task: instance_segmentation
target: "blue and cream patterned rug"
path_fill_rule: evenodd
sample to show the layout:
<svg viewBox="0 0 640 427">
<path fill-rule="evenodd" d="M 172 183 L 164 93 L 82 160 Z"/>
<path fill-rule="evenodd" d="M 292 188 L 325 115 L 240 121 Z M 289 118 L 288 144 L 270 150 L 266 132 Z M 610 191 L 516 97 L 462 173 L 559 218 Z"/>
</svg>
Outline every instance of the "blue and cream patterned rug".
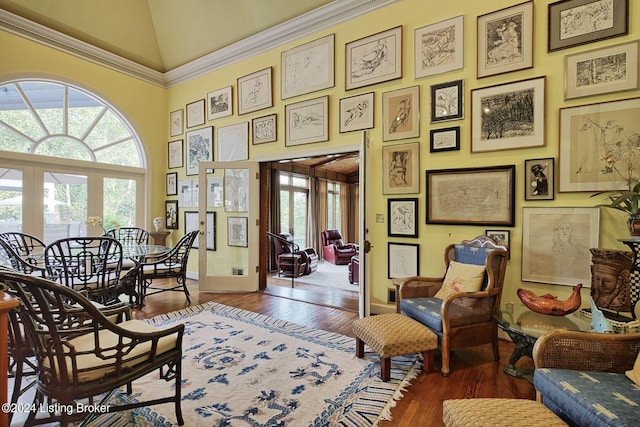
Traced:
<svg viewBox="0 0 640 427">
<path fill-rule="evenodd" d="M 375 426 L 379 421 L 391 419 L 391 409 L 409 383 L 420 371 L 421 365 L 416 355 L 392 358 L 391 382 L 382 382 L 379 377 L 379 358 L 371 352 L 363 359 L 355 358 L 355 340 L 342 335 L 314 329 L 255 313 L 214 303 L 203 305 L 157 317 L 149 321 L 159 326 L 181 323 L 186 325 L 183 347 L 183 364 L 182 409 L 186 426 L 359 426 Z M 100 417 L 92 424 L 103 426 L 174 426 L 176 422 L 173 404 L 163 404 Z M 135 382 L 132 397 L 121 391 L 114 397 L 122 401 L 166 396 L 172 384 L 159 379 L 157 372 Z"/>
</svg>

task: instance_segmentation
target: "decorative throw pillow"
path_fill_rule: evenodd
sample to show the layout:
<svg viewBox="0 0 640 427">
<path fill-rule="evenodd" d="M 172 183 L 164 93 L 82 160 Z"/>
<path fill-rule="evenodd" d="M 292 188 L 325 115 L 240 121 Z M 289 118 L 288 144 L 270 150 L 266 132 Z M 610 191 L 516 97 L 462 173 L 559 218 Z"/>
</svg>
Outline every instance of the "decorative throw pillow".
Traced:
<svg viewBox="0 0 640 427">
<path fill-rule="evenodd" d="M 451 261 L 447 270 L 442 287 L 434 296 L 435 298 L 444 299 L 451 294 L 459 292 L 475 292 L 480 290 L 485 274 L 485 267 L 481 265 L 467 264 Z"/>
<path fill-rule="evenodd" d="M 638 354 L 638 356 L 635 362 L 634 366 L 632 370 L 626 371 L 626 376 L 630 379 L 636 384 L 640 386 L 640 354 Z"/>
</svg>

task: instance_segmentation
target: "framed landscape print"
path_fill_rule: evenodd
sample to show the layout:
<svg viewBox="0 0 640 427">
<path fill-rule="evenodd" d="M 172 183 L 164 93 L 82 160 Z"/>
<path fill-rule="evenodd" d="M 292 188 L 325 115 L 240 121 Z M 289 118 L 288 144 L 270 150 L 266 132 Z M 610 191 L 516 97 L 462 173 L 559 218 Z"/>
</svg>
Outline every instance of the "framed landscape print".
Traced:
<svg viewBox="0 0 640 427">
<path fill-rule="evenodd" d="M 205 122 L 205 101 L 206 100 L 203 99 L 187 104 L 186 109 L 186 118 L 187 128 L 189 128 L 204 124 Z"/>
<path fill-rule="evenodd" d="M 183 167 L 184 163 L 183 158 L 184 157 L 183 150 L 183 139 L 179 140 L 168 142 L 168 168 L 170 169 L 179 168 Z"/>
<path fill-rule="evenodd" d="M 169 201 L 165 201 L 165 229 L 178 229 L 178 200 L 171 200 Z"/>
<path fill-rule="evenodd" d="M 418 198 L 407 198 L 405 199 L 388 199 L 388 237 L 418 237 Z"/>
<path fill-rule="evenodd" d="M 383 174 L 383 194 L 404 194 L 419 193 L 420 186 L 419 185 L 420 178 L 419 163 L 419 143 L 408 143 L 402 144 L 383 146 L 382 149 Z"/>
<path fill-rule="evenodd" d="M 410 138 L 416 138 L 420 136 L 420 108 L 419 85 L 382 93 L 383 115 L 383 141 L 389 141 Z"/>
<path fill-rule="evenodd" d="M 179 109 L 170 113 L 170 137 L 181 135 L 183 132 L 183 110 Z"/>
<path fill-rule="evenodd" d="M 252 119 L 252 144 L 254 145 L 271 142 L 275 142 L 277 139 L 277 116 L 275 113 L 269 115 Z"/>
<path fill-rule="evenodd" d="M 349 90 L 391 80 L 402 78 L 402 26 L 393 28 L 345 44 L 346 58 L 346 90 Z"/>
<path fill-rule="evenodd" d="M 509 7 L 477 17 L 477 77 L 479 78 L 533 67 L 533 38 L 534 34 L 533 19 L 534 4 L 532 0 L 524 3 Z"/>
<path fill-rule="evenodd" d="M 207 94 L 208 116 L 208 120 L 210 120 L 231 115 L 233 111 L 232 96 L 232 86 L 227 86 L 227 87 L 210 92 Z"/>
<path fill-rule="evenodd" d="M 169 196 L 176 195 L 178 194 L 177 173 L 177 172 L 166 173 L 166 195 Z"/>
<path fill-rule="evenodd" d="M 272 82 L 272 67 L 269 67 L 239 78 L 237 82 L 238 112 L 239 115 L 272 107 L 273 105 Z"/>
<path fill-rule="evenodd" d="M 629 0 L 561 0 L 548 5 L 548 52 L 554 51 L 570 47 L 628 34 Z"/>
<path fill-rule="evenodd" d="M 435 152 L 459 150 L 460 148 L 460 126 L 452 127 L 440 129 L 434 129 L 430 130 L 430 152 Z"/>
<path fill-rule="evenodd" d="M 388 277 L 389 279 L 410 277 L 419 275 L 419 244 L 397 243 L 388 242 Z"/>
<path fill-rule="evenodd" d="M 444 121 L 460 119 L 464 117 L 464 98 L 463 79 L 434 85 L 431 85 L 431 122 L 434 123 Z"/>
<path fill-rule="evenodd" d="M 544 158 L 542 159 L 533 159 L 525 160 L 524 164 L 525 192 L 525 200 L 554 200 L 555 179 L 554 158 Z"/>
<path fill-rule="evenodd" d="M 546 76 L 526 80 L 471 90 L 472 105 L 471 109 L 472 115 L 471 152 L 482 152 L 545 146 L 545 88 Z"/>
<path fill-rule="evenodd" d="M 213 161 L 213 127 L 209 126 L 204 128 L 186 132 L 186 175 L 197 175 L 198 173 L 199 162 L 202 160 L 207 161 Z"/>
<path fill-rule="evenodd" d="M 248 228 L 248 217 L 227 217 L 227 224 L 228 246 L 243 247 L 248 247 L 248 238 L 247 234 Z"/>
<path fill-rule="evenodd" d="M 291 49 L 281 53 L 281 100 L 333 87 L 334 83 L 334 55 L 335 35 L 331 34 L 324 37 Z"/>
<path fill-rule="evenodd" d="M 325 141 L 329 140 L 329 116 L 328 111 L 329 97 L 327 96 L 317 98 L 288 105 L 285 106 L 285 125 L 286 129 L 285 142 L 285 146 L 290 146 Z"/>
<path fill-rule="evenodd" d="M 247 122 L 243 122 L 232 125 L 217 128 L 218 135 L 217 141 L 218 161 L 236 161 L 247 160 L 249 157 L 248 153 L 249 123 Z"/>
<path fill-rule="evenodd" d="M 414 34 L 414 72 L 415 78 L 419 78 L 442 73 L 463 68 L 463 16 L 462 15 L 439 22 L 415 29 Z"/>
<path fill-rule="evenodd" d="M 374 93 L 371 92 L 363 94 L 340 99 L 339 106 L 340 133 L 366 129 L 370 129 L 374 127 Z"/>
</svg>

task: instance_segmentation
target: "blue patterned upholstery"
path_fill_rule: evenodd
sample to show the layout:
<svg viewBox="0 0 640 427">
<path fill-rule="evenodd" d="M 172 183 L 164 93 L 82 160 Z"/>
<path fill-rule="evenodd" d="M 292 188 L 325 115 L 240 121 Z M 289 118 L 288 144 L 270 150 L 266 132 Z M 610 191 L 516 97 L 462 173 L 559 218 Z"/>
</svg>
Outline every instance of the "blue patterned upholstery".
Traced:
<svg viewBox="0 0 640 427">
<path fill-rule="evenodd" d="M 542 394 L 545 405 L 571 426 L 638 426 L 640 422 L 640 387 L 634 383 L 623 374 L 607 372 L 594 372 L 559 369 L 540 368 L 535 370 L 534 377 L 535 389 Z"/>
<path fill-rule="evenodd" d="M 468 264 L 481 265 L 485 265 L 487 256 L 494 248 L 481 248 L 468 246 L 460 244 L 454 244 L 454 259 L 458 262 Z"/>
<path fill-rule="evenodd" d="M 400 301 L 401 312 L 407 316 L 416 320 L 428 327 L 440 337 L 442 334 L 442 323 L 441 310 L 442 300 L 435 298 L 430 298 L 420 298 L 404 299 Z"/>
</svg>

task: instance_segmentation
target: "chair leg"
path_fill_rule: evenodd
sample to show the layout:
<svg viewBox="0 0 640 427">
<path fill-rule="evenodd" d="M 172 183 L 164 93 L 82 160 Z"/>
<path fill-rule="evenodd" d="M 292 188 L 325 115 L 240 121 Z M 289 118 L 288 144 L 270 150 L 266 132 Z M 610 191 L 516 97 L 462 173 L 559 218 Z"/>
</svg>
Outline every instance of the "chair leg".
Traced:
<svg viewBox="0 0 640 427">
<path fill-rule="evenodd" d="M 175 386 L 175 410 L 177 422 L 179 426 L 184 425 L 184 421 L 181 408 L 181 362 L 177 360 L 174 367 L 176 376 L 175 381 L 176 381 Z"/>
<path fill-rule="evenodd" d="M 495 335 L 492 341 L 493 353 L 494 357 L 494 361 L 498 361 L 500 360 L 499 349 L 499 345 L 497 337 Z"/>
<path fill-rule="evenodd" d="M 181 282 L 188 304 L 191 304 L 190 295 L 190 294 L 187 288 L 186 281 L 186 276 L 185 276 L 177 278 L 179 282 Z"/>
</svg>

